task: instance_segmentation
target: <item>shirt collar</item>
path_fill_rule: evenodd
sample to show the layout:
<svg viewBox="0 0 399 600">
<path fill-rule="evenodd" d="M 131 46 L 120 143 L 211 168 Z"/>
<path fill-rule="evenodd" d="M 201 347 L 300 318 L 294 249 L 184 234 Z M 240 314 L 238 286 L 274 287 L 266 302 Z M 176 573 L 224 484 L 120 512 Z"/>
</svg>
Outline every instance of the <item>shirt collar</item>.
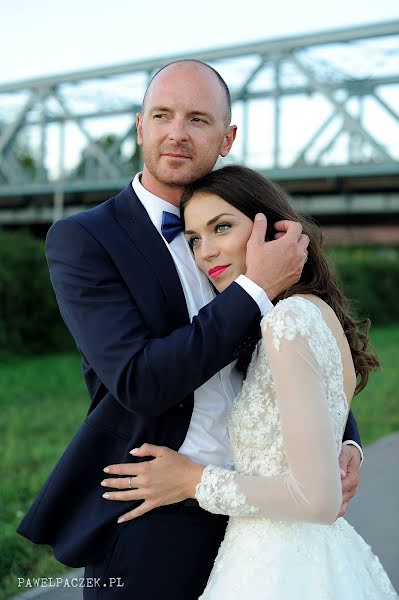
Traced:
<svg viewBox="0 0 399 600">
<path fill-rule="evenodd" d="M 152 193 L 143 187 L 140 180 L 142 173 L 140 172 L 133 178 L 132 185 L 133 189 L 146 210 L 153 224 L 161 234 L 162 216 L 163 210 L 174 214 L 180 217 L 180 212 L 179 208 Z"/>
</svg>

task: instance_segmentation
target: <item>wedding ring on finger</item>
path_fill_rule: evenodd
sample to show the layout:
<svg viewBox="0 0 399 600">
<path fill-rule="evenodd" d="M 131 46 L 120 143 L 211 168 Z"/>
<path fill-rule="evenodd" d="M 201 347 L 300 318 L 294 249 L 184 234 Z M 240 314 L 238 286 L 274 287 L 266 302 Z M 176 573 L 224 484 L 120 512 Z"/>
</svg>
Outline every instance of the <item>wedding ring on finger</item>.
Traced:
<svg viewBox="0 0 399 600">
<path fill-rule="evenodd" d="M 131 481 L 132 477 L 130 476 L 129 475 L 128 485 L 130 489 L 133 489 L 131 483 Z"/>
<path fill-rule="evenodd" d="M 305 258 L 305 261 L 304 262 L 306 263 L 308 259 L 308 254 L 309 253 L 305 252 L 303 254 Z"/>
</svg>

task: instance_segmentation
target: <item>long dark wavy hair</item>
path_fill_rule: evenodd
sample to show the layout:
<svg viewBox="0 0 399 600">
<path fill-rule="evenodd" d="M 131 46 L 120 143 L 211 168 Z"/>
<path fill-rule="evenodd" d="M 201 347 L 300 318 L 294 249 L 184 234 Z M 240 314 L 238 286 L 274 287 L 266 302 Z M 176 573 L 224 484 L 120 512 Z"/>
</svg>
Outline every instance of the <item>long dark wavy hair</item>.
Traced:
<svg viewBox="0 0 399 600">
<path fill-rule="evenodd" d="M 290 220 L 300 222 L 303 228 L 303 233 L 307 234 L 310 240 L 308 248 L 308 259 L 305 264 L 299 281 L 273 300 L 274 305 L 280 300 L 296 294 L 314 294 L 326 302 L 336 314 L 346 335 L 350 348 L 357 378 L 355 394 L 360 392 L 367 384 L 369 373 L 380 366 L 376 355 L 367 350 L 370 320 L 356 321 L 350 310 L 348 301 L 341 289 L 335 269 L 328 259 L 323 249 L 322 234 L 320 228 L 309 219 L 297 213 L 291 205 L 287 195 L 281 187 L 248 168 L 242 166 L 230 165 L 210 173 L 188 186 L 181 202 L 181 213 L 184 222 L 184 210 L 194 193 L 203 192 L 215 194 L 233 206 L 253 221 L 257 213 L 264 213 L 267 218 L 266 240 L 270 241 L 274 239 L 275 232 L 274 223 L 281 220 Z M 253 348 L 239 361 L 241 369 L 245 372 L 249 362 L 249 358 L 255 346 L 255 341 Z"/>
</svg>

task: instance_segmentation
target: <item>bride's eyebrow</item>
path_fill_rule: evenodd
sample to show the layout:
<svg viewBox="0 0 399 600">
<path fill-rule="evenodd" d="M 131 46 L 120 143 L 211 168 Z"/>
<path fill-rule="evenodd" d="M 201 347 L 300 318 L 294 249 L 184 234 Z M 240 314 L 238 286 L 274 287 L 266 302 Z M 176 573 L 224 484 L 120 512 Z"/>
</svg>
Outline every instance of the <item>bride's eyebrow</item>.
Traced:
<svg viewBox="0 0 399 600">
<path fill-rule="evenodd" d="M 222 213 L 214 217 L 206 223 L 206 225 L 207 227 L 213 224 L 220 218 L 223 216 L 232 216 L 234 217 L 236 215 L 229 213 Z M 195 233 L 195 231 L 189 230 L 185 230 L 185 233 L 186 235 Z"/>
</svg>

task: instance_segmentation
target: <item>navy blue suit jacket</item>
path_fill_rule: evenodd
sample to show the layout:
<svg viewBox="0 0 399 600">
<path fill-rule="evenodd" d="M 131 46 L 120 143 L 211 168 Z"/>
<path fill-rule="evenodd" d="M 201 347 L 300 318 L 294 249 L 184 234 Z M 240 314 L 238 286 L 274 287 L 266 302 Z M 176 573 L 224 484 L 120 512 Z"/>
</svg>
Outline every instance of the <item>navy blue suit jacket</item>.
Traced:
<svg viewBox="0 0 399 600">
<path fill-rule="evenodd" d="M 58 560 L 69 566 L 83 566 L 97 562 L 111 547 L 117 535 L 117 517 L 137 504 L 105 501 L 102 496 L 103 467 L 108 464 L 135 461 L 128 451 L 146 442 L 168 446 L 177 450 L 185 439 L 193 409 L 194 391 L 213 375 L 233 360 L 251 343 L 259 328 L 260 312 L 256 302 L 235 282 L 201 310 L 191 323 L 179 277 L 170 254 L 130 185 L 110 200 L 90 210 L 58 221 L 50 229 L 47 237 L 46 252 L 52 282 L 62 316 L 73 336 L 82 357 L 84 375 L 91 400 L 87 416 L 16 531 L 33 542 L 51 545 Z M 344 437 L 360 442 L 355 422 L 351 414 Z"/>
</svg>

